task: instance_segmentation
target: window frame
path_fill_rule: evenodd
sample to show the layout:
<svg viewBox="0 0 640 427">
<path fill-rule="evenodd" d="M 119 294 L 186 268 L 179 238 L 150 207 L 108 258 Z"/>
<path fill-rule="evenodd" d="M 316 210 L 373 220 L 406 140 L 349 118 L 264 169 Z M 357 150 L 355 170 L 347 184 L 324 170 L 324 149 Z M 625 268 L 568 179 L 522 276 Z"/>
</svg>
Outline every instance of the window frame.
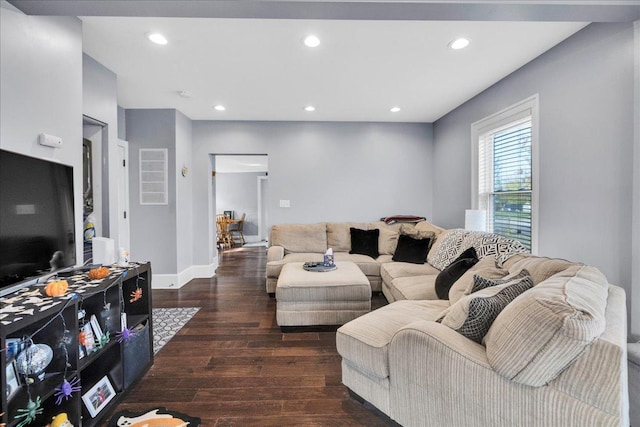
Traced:
<svg viewBox="0 0 640 427">
<path fill-rule="evenodd" d="M 511 106 L 471 124 L 471 209 L 479 209 L 479 145 L 480 137 L 486 134 L 497 130 L 526 117 L 531 117 L 531 172 L 532 176 L 531 203 L 531 254 L 538 254 L 538 234 L 539 202 L 539 167 L 538 163 L 539 129 L 539 96 L 536 94 Z"/>
</svg>

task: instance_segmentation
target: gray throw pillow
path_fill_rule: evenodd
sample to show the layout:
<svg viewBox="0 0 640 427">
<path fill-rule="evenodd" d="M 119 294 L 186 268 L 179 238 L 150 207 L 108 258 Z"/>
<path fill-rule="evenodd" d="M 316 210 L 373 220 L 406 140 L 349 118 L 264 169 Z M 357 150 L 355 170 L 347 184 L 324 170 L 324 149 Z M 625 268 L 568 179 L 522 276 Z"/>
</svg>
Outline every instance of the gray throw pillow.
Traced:
<svg viewBox="0 0 640 427">
<path fill-rule="evenodd" d="M 464 297 L 448 309 L 439 321 L 444 325 L 450 327 L 466 337 L 478 343 L 482 343 L 483 338 L 487 333 L 493 322 L 508 304 L 525 291 L 533 287 L 532 277 L 526 276 L 503 284 L 490 287 Z"/>
</svg>

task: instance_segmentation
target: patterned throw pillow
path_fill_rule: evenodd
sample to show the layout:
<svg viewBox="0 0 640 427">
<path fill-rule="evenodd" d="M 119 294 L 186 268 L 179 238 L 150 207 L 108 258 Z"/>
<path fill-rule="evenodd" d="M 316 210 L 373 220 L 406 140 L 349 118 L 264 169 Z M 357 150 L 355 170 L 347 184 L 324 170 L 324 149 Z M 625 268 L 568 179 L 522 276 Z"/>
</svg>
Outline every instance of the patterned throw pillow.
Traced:
<svg viewBox="0 0 640 427">
<path fill-rule="evenodd" d="M 497 266 L 501 267 L 503 263 L 516 254 L 525 253 L 529 253 L 525 246 L 517 240 L 493 233 L 471 231 L 466 234 L 460 248 L 474 247 L 480 259 L 490 256 L 495 258 Z"/>
<path fill-rule="evenodd" d="M 443 233 L 438 239 L 436 244 L 428 255 L 427 262 L 439 270 L 443 270 L 455 260 L 459 256 L 462 251 L 462 244 L 464 239 L 469 233 L 469 231 L 462 229 L 454 229 Z M 467 248 L 471 246 L 470 244 Z"/>
<path fill-rule="evenodd" d="M 464 297 L 448 309 L 439 321 L 444 325 L 455 330 L 466 337 L 478 343 L 482 343 L 482 340 L 489 330 L 493 322 L 504 308 L 521 294 L 534 286 L 531 277 L 527 276 L 504 284 L 490 287 Z"/>
<path fill-rule="evenodd" d="M 518 281 L 523 278 L 531 275 L 526 269 L 522 269 L 518 274 L 510 276 L 500 279 L 496 279 L 486 278 L 478 275 L 474 275 L 473 280 L 473 285 L 471 289 L 470 294 L 478 291 L 484 289 L 495 286 L 501 285 L 515 281 Z"/>
</svg>

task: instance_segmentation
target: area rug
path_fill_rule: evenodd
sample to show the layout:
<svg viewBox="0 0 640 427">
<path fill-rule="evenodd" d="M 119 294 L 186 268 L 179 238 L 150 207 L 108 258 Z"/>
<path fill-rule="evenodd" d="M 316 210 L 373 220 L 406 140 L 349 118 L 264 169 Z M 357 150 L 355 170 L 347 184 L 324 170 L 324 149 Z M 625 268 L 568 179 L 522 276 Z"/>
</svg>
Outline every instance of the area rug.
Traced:
<svg viewBox="0 0 640 427">
<path fill-rule="evenodd" d="M 154 427 L 200 427 L 201 419 L 167 409 L 163 407 L 159 407 L 143 412 L 134 412 L 126 410 L 118 412 L 110 419 L 108 427 Z"/>
<path fill-rule="evenodd" d="M 152 313 L 153 319 L 153 328 L 154 354 L 157 354 L 164 345 L 197 313 L 200 307 L 188 307 L 184 308 L 154 308 Z"/>
</svg>

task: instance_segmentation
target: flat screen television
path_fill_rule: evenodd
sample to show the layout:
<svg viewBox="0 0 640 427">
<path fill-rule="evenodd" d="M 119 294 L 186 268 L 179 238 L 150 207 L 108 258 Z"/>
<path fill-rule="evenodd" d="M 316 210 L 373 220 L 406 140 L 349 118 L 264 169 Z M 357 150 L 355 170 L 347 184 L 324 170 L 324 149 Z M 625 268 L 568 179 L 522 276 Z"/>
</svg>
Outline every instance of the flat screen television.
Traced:
<svg viewBox="0 0 640 427">
<path fill-rule="evenodd" d="M 4 296 L 22 287 L 35 282 L 41 277 L 76 264 L 73 173 L 73 167 L 50 161 L 31 157 L 0 149 L 0 296 Z"/>
</svg>

